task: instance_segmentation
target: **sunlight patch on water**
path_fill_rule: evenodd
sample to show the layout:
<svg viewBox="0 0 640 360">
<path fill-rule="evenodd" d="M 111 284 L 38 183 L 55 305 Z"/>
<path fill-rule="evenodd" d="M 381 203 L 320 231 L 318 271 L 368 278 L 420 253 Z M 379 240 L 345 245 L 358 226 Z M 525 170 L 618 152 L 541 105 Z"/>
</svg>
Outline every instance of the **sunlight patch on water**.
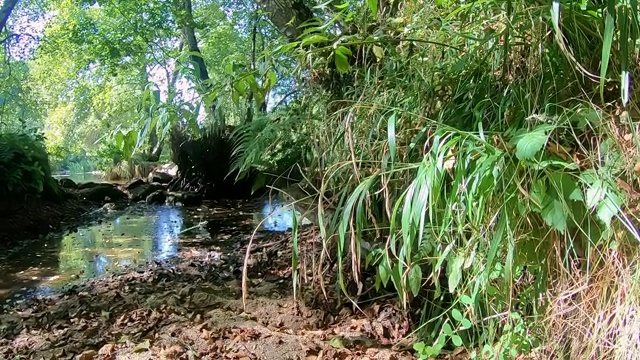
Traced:
<svg viewBox="0 0 640 360">
<path fill-rule="evenodd" d="M 301 225 L 307 225 L 311 223 L 308 219 L 302 217 L 302 216 L 293 206 L 278 199 L 274 199 L 265 202 L 262 208 L 261 214 L 263 219 L 265 219 L 261 226 L 266 230 L 282 232 L 291 230 L 293 226 L 293 215 L 295 211 L 297 221 Z"/>
<path fill-rule="evenodd" d="M 194 228 L 194 220 L 185 215 L 183 208 L 163 205 L 150 207 L 146 206 L 134 206 L 105 219 L 101 223 L 84 226 L 72 233 L 50 237 L 41 241 L 35 241 L 32 245 L 13 252 L 9 255 L 0 257 L 0 297 L 6 297 L 7 293 L 28 291 L 39 295 L 46 295 L 72 281 L 104 275 L 113 270 L 129 266 L 135 266 L 148 260 L 168 260 L 178 255 L 180 238 L 194 235 L 181 234 L 185 229 Z M 198 235 L 205 238 L 207 233 Z M 196 226 L 195 232 L 199 231 Z"/>
</svg>

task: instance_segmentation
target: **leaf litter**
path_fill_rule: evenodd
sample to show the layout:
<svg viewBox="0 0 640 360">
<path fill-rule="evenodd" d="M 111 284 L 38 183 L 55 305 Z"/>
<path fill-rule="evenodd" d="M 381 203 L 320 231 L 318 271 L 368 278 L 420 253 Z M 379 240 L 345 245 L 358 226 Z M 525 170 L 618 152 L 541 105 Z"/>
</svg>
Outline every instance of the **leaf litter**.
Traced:
<svg viewBox="0 0 640 360">
<path fill-rule="evenodd" d="M 381 359 L 398 360 L 415 358 L 411 351 L 395 349 L 411 333 L 409 320 L 391 300 L 375 302 L 357 311 L 340 299 L 334 288 L 326 287 L 329 298 L 325 299 L 311 271 L 300 271 L 308 282 L 300 299 L 296 303 L 292 295 L 291 268 L 291 234 L 263 232 L 255 239 L 249 264 L 250 294 L 245 312 L 242 305 L 241 276 L 245 247 L 249 241 L 249 233 L 235 230 L 233 234 L 219 232 L 205 245 L 182 249 L 177 261 L 168 262 L 150 261 L 126 272 L 89 280 L 51 296 L 31 299 L 9 306 L 0 317 L 0 358 L 107 360 L 128 359 L 305 359 Z M 306 233 L 300 252 L 308 256 L 322 247 L 313 229 Z M 300 269 L 307 266 L 303 258 Z M 332 279 L 323 279 L 327 285 Z"/>
</svg>

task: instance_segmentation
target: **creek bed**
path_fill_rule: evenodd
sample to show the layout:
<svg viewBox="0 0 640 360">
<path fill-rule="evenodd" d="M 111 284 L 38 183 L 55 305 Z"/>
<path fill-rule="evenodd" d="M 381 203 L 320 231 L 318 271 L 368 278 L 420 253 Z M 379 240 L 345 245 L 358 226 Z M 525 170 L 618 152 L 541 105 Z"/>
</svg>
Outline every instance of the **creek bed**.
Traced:
<svg viewBox="0 0 640 360">
<path fill-rule="evenodd" d="M 6 303 L 20 302 L 30 297 L 51 295 L 67 286 L 111 273 L 120 271 L 152 261 L 171 262 L 178 256 L 180 251 L 210 243 L 211 238 L 222 231 L 249 234 L 258 226 L 265 231 L 285 231 L 291 228 L 292 216 L 288 207 L 278 200 L 259 199 L 250 201 L 207 202 L 198 207 L 187 208 L 178 206 L 162 205 L 154 206 L 135 204 L 118 211 L 107 211 L 100 219 L 63 234 L 51 234 L 47 237 L 22 242 L 0 248 L 0 300 Z"/>
</svg>

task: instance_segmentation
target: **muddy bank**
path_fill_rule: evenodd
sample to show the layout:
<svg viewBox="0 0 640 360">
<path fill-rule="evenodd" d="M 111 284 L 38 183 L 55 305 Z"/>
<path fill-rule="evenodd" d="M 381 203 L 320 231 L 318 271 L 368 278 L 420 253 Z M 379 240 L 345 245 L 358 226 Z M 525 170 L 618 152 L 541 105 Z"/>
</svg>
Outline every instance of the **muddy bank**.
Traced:
<svg viewBox="0 0 640 360">
<path fill-rule="evenodd" d="M 410 352 L 391 349 L 392 344 L 410 345 L 411 341 L 403 339 L 409 335 L 409 322 L 392 302 L 376 302 L 358 312 L 338 300 L 331 286 L 327 286 L 328 300 L 317 286 L 304 286 L 297 302 L 292 298 L 290 243 L 290 234 L 259 231 L 249 268 L 250 294 L 245 311 L 242 304 L 241 285 L 242 262 L 249 236 L 244 230 L 231 226 L 218 226 L 216 235 L 205 241 L 196 240 L 182 248 L 179 257 L 169 262 L 152 261 L 115 275 L 92 280 L 53 296 L 33 299 L 6 307 L 0 319 L 0 357 L 9 359 L 18 356 L 37 359 L 216 359 L 413 359 Z M 304 254 L 310 254 L 320 246 L 310 229 L 301 244 Z"/>
<path fill-rule="evenodd" d="M 8 243 L 21 240 L 35 238 L 53 232 L 63 231 L 80 224 L 86 220 L 88 214 L 93 207 L 90 203 L 82 201 L 69 197 L 69 198 L 57 201 L 38 198 L 28 198 L 22 201 L 16 201 L 6 200 L 0 201 L 0 244 Z"/>
</svg>

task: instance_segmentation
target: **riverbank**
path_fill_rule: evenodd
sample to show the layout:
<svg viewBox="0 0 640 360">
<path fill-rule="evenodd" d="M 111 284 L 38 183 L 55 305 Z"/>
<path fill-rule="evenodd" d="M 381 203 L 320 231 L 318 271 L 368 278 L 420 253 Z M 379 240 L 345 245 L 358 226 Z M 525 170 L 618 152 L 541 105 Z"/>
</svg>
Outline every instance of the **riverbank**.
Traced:
<svg viewBox="0 0 640 360">
<path fill-rule="evenodd" d="M 95 206 L 87 202 L 72 198 L 56 201 L 39 198 L 28 198 L 23 201 L 14 201 L 0 200 L 0 244 L 4 244 L 22 240 L 36 238 L 52 232 L 58 232 L 66 230 L 85 221 L 89 213 Z"/>
<path fill-rule="evenodd" d="M 53 296 L 32 299 L 8 306 L 0 317 L 0 354 L 1 358 L 88 359 L 397 359 L 413 359 L 409 351 L 392 350 L 391 345 L 410 346 L 411 340 L 403 339 L 409 335 L 409 322 L 391 300 L 374 302 L 360 311 L 340 300 L 333 286 L 326 285 L 327 299 L 319 287 L 306 282 L 297 302 L 293 300 L 291 277 L 291 233 L 257 231 L 248 268 L 249 298 L 244 309 L 241 294 L 242 264 L 251 233 L 239 230 L 237 226 L 218 227 L 210 239 L 185 242 L 178 257 L 168 262 L 152 261 L 120 273 L 92 280 Z M 321 249 L 315 229 L 307 228 L 300 236 L 301 269 L 311 269 L 311 258 Z M 317 282 L 311 271 L 301 271 L 303 280 Z"/>
</svg>

